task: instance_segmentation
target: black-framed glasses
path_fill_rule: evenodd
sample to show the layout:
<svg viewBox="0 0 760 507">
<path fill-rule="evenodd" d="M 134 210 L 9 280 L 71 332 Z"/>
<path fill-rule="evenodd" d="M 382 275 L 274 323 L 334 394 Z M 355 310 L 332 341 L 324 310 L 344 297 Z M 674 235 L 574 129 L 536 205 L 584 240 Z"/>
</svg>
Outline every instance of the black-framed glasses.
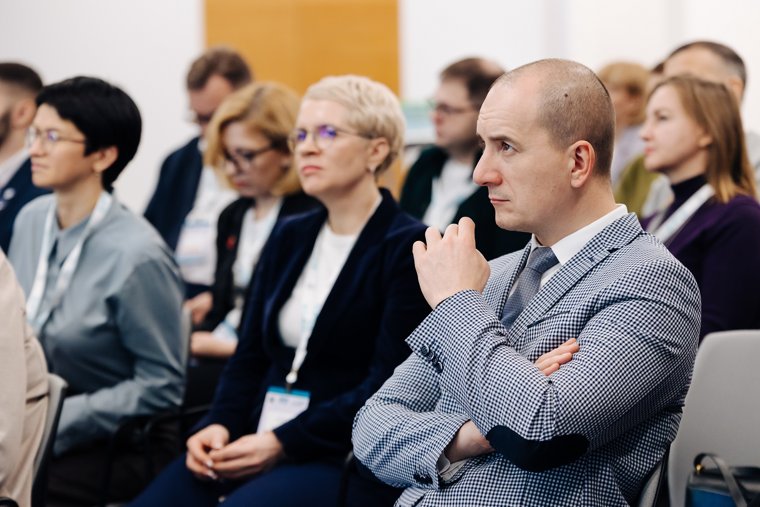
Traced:
<svg viewBox="0 0 760 507">
<path fill-rule="evenodd" d="M 445 116 L 451 116 L 465 113 L 475 111 L 477 111 L 477 109 L 474 105 L 470 105 L 465 107 L 460 107 L 454 106 L 444 103 L 435 101 L 434 99 L 431 99 L 427 101 L 429 106 L 430 110 L 438 114 Z"/>
<path fill-rule="evenodd" d="M 312 129 L 305 129 L 301 128 L 293 131 L 288 138 L 288 143 L 291 151 L 295 151 L 296 148 L 307 140 L 310 134 L 314 143 L 318 149 L 323 150 L 328 149 L 339 135 L 348 135 L 372 140 L 372 136 L 343 129 L 327 124 L 323 125 L 319 125 Z"/>
<path fill-rule="evenodd" d="M 87 144 L 87 139 L 76 139 L 62 136 L 57 130 L 53 129 L 41 130 L 31 125 L 26 131 L 25 140 L 25 144 L 28 150 L 39 139 L 42 147 L 46 150 L 50 150 L 56 144 L 60 142 L 70 142 L 82 144 Z"/>
<path fill-rule="evenodd" d="M 275 148 L 273 144 L 268 146 L 254 150 L 243 149 L 239 148 L 232 151 L 223 150 L 223 157 L 225 161 L 233 165 L 237 170 L 242 172 L 249 170 L 252 166 L 256 158 L 257 157 Z"/>
</svg>

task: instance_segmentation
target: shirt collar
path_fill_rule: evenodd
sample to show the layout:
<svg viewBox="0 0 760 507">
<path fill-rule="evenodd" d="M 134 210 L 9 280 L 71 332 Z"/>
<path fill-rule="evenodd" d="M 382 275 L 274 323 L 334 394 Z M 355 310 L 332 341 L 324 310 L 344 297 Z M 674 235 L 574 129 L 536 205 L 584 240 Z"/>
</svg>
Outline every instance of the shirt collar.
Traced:
<svg viewBox="0 0 760 507">
<path fill-rule="evenodd" d="M 624 216 L 628 213 L 627 208 L 624 204 L 617 204 L 613 210 L 591 223 L 565 237 L 553 245 L 551 248 L 558 260 L 560 265 L 563 265 L 579 252 L 589 241 L 607 226 L 616 220 Z M 531 251 L 540 246 L 534 234 L 531 239 Z"/>
</svg>

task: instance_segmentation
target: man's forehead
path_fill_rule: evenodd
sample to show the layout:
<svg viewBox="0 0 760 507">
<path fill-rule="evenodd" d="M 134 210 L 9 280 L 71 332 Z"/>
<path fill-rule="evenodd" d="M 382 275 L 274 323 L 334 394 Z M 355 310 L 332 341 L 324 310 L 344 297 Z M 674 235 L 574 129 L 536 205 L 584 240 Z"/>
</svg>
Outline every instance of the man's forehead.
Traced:
<svg viewBox="0 0 760 507">
<path fill-rule="evenodd" d="M 727 78 L 729 73 L 727 67 L 720 57 L 708 49 L 700 47 L 693 47 L 679 52 L 672 56 L 665 62 L 664 73 L 666 77 L 684 74 L 691 74 L 706 79 L 719 82 Z"/>
<path fill-rule="evenodd" d="M 491 89 L 481 108 L 478 118 L 478 134 L 483 137 L 492 136 L 497 137 L 514 134 L 516 130 L 522 129 L 529 125 L 535 117 L 535 113 L 537 109 L 535 89 L 522 83 L 515 82 L 506 84 L 498 83 Z"/>
</svg>

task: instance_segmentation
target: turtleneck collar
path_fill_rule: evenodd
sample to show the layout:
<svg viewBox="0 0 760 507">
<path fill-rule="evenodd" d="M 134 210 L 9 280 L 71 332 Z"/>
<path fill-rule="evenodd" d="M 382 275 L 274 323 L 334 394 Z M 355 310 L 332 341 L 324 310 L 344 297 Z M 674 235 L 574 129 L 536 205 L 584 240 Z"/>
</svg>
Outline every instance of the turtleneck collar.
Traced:
<svg viewBox="0 0 760 507">
<path fill-rule="evenodd" d="M 674 195 L 674 199 L 672 203 L 668 208 L 663 219 L 666 219 L 705 184 L 707 181 L 704 174 L 702 174 L 672 185 L 671 186 Z"/>
</svg>

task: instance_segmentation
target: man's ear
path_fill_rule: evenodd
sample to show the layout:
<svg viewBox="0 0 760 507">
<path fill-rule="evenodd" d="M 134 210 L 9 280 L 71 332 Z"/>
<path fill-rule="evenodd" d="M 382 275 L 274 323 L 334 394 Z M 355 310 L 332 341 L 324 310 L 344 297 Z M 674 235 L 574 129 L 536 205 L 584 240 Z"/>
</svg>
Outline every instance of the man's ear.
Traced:
<svg viewBox="0 0 760 507">
<path fill-rule="evenodd" d="M 581 188 L 592 177 L 595 170 L 596 160 L 596 154 L 594 148 L 589 142 L 581 140 L 576 142 L 568 148 L 567 153 L 568 168 L 570 172 L 570 183 L 573 188 Z"/>
<path fill-rule="evenodd" d="M 94 157 L 93 168 L 96 173 L 101 174 L 107 169 L 112 166 L 118 157 L 118 148 L 114 146 L 104 148 L 100 149 L 90 155 L 90 156 Z"/>
<path fill-rule="evenodd" d="M 28 128 L 31 124 L 36 113 L 36 105 L 34 99 L 28 97 L 17 101 L 12 109 L 11 118 L 11 123 L 13 128 L 24 129 Z"/>
</svg>

